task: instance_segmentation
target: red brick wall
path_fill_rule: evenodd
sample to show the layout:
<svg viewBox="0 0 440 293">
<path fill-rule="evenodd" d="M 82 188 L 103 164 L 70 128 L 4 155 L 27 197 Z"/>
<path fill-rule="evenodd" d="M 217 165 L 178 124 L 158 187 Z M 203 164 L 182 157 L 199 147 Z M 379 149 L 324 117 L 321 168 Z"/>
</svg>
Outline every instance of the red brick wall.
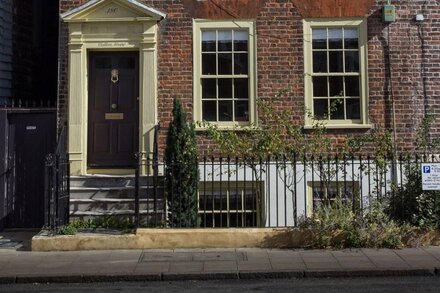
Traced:
<svg viewBox="0 0 440 293">
<path fill-rule="evenodd" d="M 319 11 L 318 7 L 330 7 L 335 0 L 308 1 L 284 0 L 263 0 L 259 1 L 237 0 L 215 0 L 216 6 L 208 1 L 197 4 L 195 0 L 146 0 L 141 2 L 165 12 L 168 18 L 160 22 L 158 53 L 158 110 L 162 128 L 160 139 L 161 149 L 164 145 L 168 124 L 171 118 L 172 101 L 175 96 L 181 98 L 185 108 L 192 118 L 193 101 L 192 88 L 192 17 L 232 18 L 237 15 L 255 14 L 257 34 L 257 79 L 258 84 L 257 95 L 261 98 L 270 98 L 281 90 L 288 89 L 289 93 L 274 106 L 293 109 L 295 114 L 292 118 L 293 123 L 302 125 L 304 117 L 303 48 L 302 15 L 315 16 Z M 368 19 L 369 114 L 371 122 L 378 127 L 390 128 L 392 124 L 391 97 L 390 93 L 392 84 L 396 108 L 396 123 L 400 147 L 411 148 L 414 135 L 424 113 L 424 104 L 432 106 L 435 112 L 440 115 L 440 103 L 438 99 L 440 95 L 440 0 L 404 0 L 396 2 L 398 17 L 398 22 L 391 24 L 384 24 L 381 19 L 381 6 L 385 1 L 374 0 L 348 1 L 359 5 L 355 7 L 345 4 L 346 0 L 336 0 L 343 4 L 344 10 L 339 6 L 332 10 L 333 15 L 358 15 L 362 12 Z M 64 109 L 67 96 L 66 46 L 61 52 L 61 87 L 60 104 Z M 347 135 L 361 135 L 369 130 L 333 130 L 329 133 L 338 141 L 342 141 Z M 61 12 L 76 6 L 85 1 L 76 0 L 61 0 Z M 198 134 L 200 149 L 204 151 L 215 148 L 206 138 Z M 424 13 L 425 20 L 421 25 L 414 21 L 416 13 Z M 423 32 L 425 53 L 422 59 L 421 36 Z M 435 123 L 432 133 L 440 132 L 440 123 Z M 391 62 L 392 78 L 387 77 L 387 67 Z M 422 60 L 425 64 L 425 79 L 422 74 Z M 64 28 L 62 42 L 66 44 L 66 32 Z M 390 46 L 388 47 L 388 29 L 390 33 Z M 248 9 L 243 9 L 243 5 L 249 5 Z M 313 6 L 317 2 L 322 4 Z"/>
</svg>

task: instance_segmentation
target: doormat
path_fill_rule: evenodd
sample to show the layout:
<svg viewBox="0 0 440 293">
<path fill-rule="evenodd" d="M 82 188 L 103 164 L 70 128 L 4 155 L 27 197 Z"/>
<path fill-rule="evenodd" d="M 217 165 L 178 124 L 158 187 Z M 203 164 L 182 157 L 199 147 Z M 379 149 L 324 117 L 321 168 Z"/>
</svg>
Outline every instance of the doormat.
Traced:
<svg viewBox="0 0 440 293">
<path fill-rule="evenodd" d="M 140 258 L 140 262 L 189 262 L 222 261 L 248 261 L 247 257 L 246 252 L 144 252 Z"/>
</svg>

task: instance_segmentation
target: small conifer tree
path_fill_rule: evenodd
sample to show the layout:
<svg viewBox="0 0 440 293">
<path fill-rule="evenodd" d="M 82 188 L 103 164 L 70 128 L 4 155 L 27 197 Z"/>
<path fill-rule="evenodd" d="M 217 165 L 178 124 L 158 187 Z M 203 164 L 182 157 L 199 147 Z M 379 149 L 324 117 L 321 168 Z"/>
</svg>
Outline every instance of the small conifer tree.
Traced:
<svg viewBox="0 0 440 293">
<path fill-rule="evenodd" d="M 171 227 L 195 227 L 199 226 L 197 197 L 199 179 L 197 147 L 194 125 L 187 122 L 187 115 L 183 110 L 180 100 L 174 98 L 173 113 L 173 119 L 169 127 L 165 155 L 166 168 L 165 173 L 167 194 L 169 203 L 168 210 L 168 220 Z"/>
</svg>

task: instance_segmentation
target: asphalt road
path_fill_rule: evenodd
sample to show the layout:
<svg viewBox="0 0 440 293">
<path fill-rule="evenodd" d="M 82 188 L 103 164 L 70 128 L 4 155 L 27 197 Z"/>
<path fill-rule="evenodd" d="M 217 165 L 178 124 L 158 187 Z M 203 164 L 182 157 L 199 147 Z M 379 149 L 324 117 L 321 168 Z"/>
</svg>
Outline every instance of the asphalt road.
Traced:
<svg viewBox="0 0 440 293">
<path fill-rule="evenodd" d="M 78 292 L 150 292 L 225 292 L 306 292 L 304 293 L 353 292 L 359 293 L 366 292 L 397 292 L 401 293 L 412 292 L 440 292 L 440 278 L 436 277 L 395 277 L 391 278 L 361 278 L 321 279 L 294 279 L 290 280 L 286 279 L 270 280 L 234 280 L 212 281 L 192 281 L 170 282 L 104 283 L 74 284 L 22 284 L 0 285 L 0 292 L 61 292 L 65 293 Z"/>
</svg>

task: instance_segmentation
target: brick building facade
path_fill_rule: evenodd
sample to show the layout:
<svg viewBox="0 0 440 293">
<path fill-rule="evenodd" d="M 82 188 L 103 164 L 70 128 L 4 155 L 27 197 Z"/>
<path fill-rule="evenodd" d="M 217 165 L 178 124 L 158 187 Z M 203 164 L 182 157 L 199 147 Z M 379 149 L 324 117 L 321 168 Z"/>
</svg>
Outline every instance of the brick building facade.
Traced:
<svg viewBox="0 0 440 293">
<path fill-rule="evenodd" d="M 437 99 L 440 95 L 440 2 L 436 0 L 414 0 L 392 1 L 396 8 L 396 21 L 391 23 L 384 22 L 382 18 L 382 7 L 388 1 L 376 0 L 351 1 L 347 0 L 312 0 L 308 1 L 290 0 L 180 0 L 138 0 L 141 4 L 165 14 L 165 18 L 157 20 L 157 81 L 157 120 L 161 123 L 160 150 L 164 146 L 168 124 L 171 119 L 172 98 L 179 97 L 193 120 L 243 121 L 256 120 L 258 109 L 252 110 L 257 98 L 268 99 L 285 89 L 288 93 L 275 102 L 275 108 L 287 108 L 295 110 L 291 122 L 302 126 L 307 124 L 304 107 L 312 108 L 316 115 L 325 110 L 324 104 L 332 103 L 332 97 L 340 97 L 343 101 L 328 131 L 337 140 L 343 140 L 348 134 L 361 135 L 376 127 L 393 128 L 393 98 L 395 106 L 395 126 L 400 149 L 413 147 L 414 136 L 424 114 L 429 109 L 440 115 L 440 108 Z M 228 57 L 218 49 L 224 45 L 220 36 L 224 23 L 234 24 L 243 20 L 251 24 L 247 50 L 233 53 L 236 58 L 241 54 L 255 55 L 255 60 L 247 60 L 253 73 L 232 67 L 232 74 L 221 75 L 219 66 L 212 79 L 218 91 L 222 90 L 219 84 L 233 80 L 235 89 L 239 88 L 238 78 L 249 81 L 250 87 L 255 86 L 254 92 L 245 94 L 249 105 L 240 104 L 239 96 L 227 101 L 219 97 L 219 92 L 210 95 L 213 101 L 203 100 L 209 96 L 209 87 L 197 89 L 199 82 L 204 83 L 205 74 L 211 70 L 207 67 L 200 70 L 194 67 L 199 57 L 209 51 L 209 42 L 201 49 L 194 45 L 195 39 L 210 40 L 209 32 L 216 34 L 216 53 L 221 67 Z M 62 119 L 67 119 L 69 95 L 69 21 L 61 24 L 60 81 L 59 107 Z M 70 11 L 88 2 L 84 0 L 60 0 L 60 11 L 68 18 Z M 201 150 L 206 150 L 210 143 L 200 131 L 198 137 Z M 318 61 L 313 61 L 316 53 L 317 58 L 328 54 L 323 70 L 319 69 Z M 238 50 L 240 28 L 227 33 L 233 33 Z M 205 29 L 199 19 L 210 20 L 210 28 Z M 432 128 L 432 133 L 439 133 L 438 121 Z M 206 35 L 196 31 L 195 25 L 201 25 L 201 32 L 208 31 Z M 416 14 L 424 15 L 424 21 L 416 21 Z M 360 86 L 351 87 L 353 80 L 360 80 Z M 316 93 L 320 90 L 326 93 L 317 100 Z M 319 36 L 319 32 L 327 32 L 326 37 Z M 239 66 L 239 59 L 235 59 L 234 66 Z M 223 24 L 215 28 L 216 21 Z M 101 1 L 91 1 L 93 5 Z M 226 51 L 231 50 L 226 43 Z M 363 57 L 362 48 L 366 51 Z"/>
</svg>

